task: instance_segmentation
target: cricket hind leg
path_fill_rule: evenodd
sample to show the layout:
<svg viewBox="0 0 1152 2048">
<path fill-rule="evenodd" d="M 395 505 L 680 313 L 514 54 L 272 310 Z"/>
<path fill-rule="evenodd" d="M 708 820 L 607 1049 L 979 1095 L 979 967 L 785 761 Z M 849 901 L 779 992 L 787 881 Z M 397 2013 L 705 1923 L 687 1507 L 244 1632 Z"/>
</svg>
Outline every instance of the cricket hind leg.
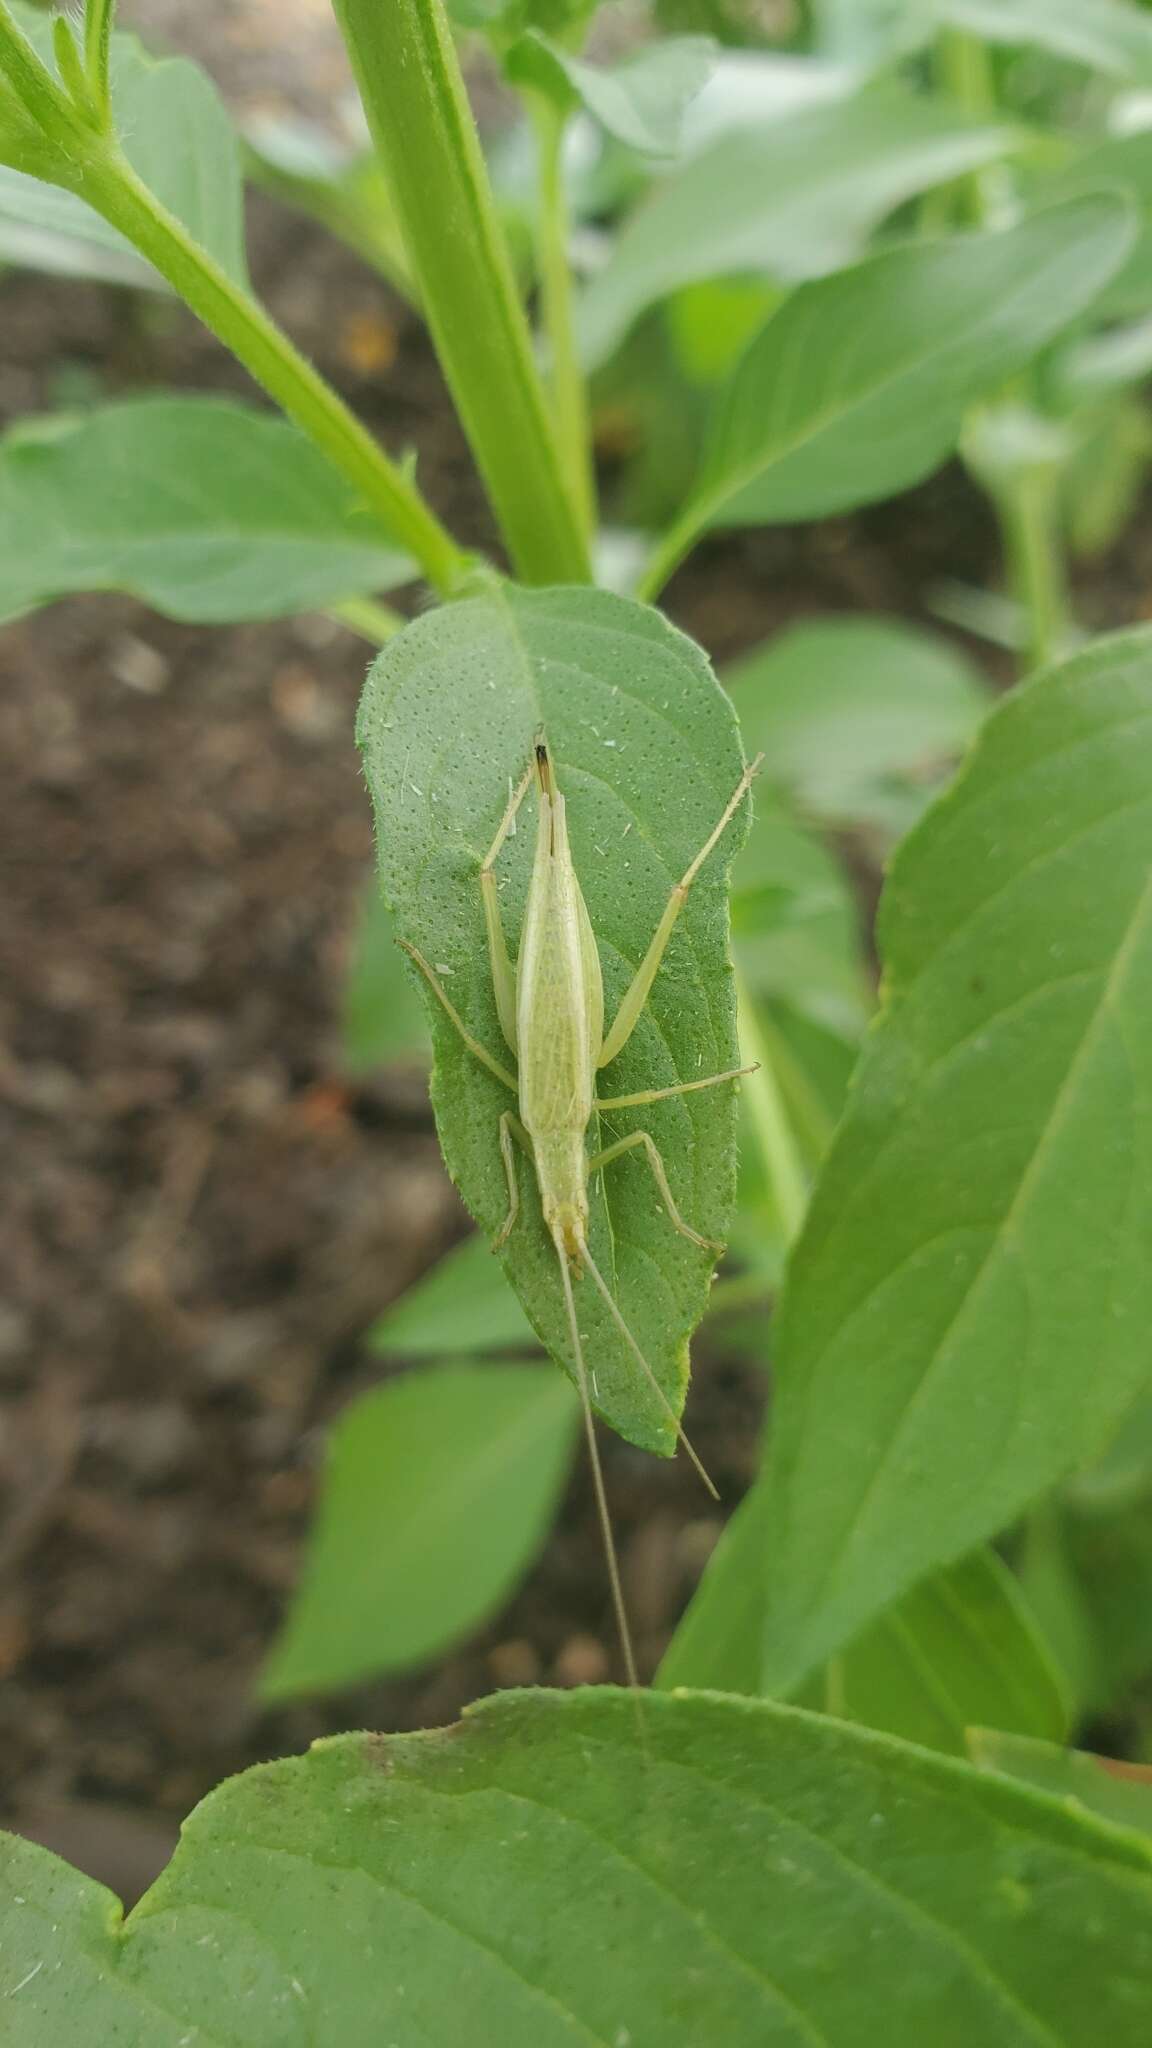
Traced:
<svg viewBox="0 0 1152 2048">
<path fill-rule="evenodd" d="M 719 1254 L 725 1250 L 724 1245 L 697 1232 L 684 1220 L 672 1194 L 662 1156 L 649 1132 L 638 1130 L 619 1140 L 592 1158 L 588 1166 L 589 1176 L 632 1149 L 643 1148 L 651 1172 L 671 1223 L 678 1233 L 698 1247 Z"/>
<path fill-rule="evenodd" d="M 747 793 L 763 759 L 760 754 L 745 770 L 719 821 L 671 893 L 647 952 L 621 1002 L 615 1019 L 604 1039 L 597 1062 L 598 1069 L 604 1067 L 617 1057 L 633 1032 L 646 1003 L 672 933 L 693 883 Z"/>
<path fill-rule="evenodd" d="M 514 829 L 516 818 L 535 772 L 534 758 L 510 797 L 494 839 L 480 867 L 479 876 L 487 935 L 492 979 L 499 1021 L 505 1040 L 513 1052 L 517 1052 L 515 971 L 509 955 L 500 914 L 495 864 L 508 837 Z"/>
<path fill-rule="evenodd" d="M 518 1081 L 470 1032 L 448 995 L 435 971 L 419 950 L 405 939 L 396 941 L 421 971 L 468 1049 L 483 1066 L 514 1093 L 518 1093 Z"/>
<path fill-rule="evenodd" d="M 585 1265 L 617 1328 L 642 1369 L 647 1381 L 674 1427 L 677 1438 L 712 1498 L 719 1501 L 719 1493 L 686 1434 L 678 1416 L 625 1319 L 589 1249 L 586 1240 L 581 1240 L 579 1248 L 581 1263 Z"/>
</svg>

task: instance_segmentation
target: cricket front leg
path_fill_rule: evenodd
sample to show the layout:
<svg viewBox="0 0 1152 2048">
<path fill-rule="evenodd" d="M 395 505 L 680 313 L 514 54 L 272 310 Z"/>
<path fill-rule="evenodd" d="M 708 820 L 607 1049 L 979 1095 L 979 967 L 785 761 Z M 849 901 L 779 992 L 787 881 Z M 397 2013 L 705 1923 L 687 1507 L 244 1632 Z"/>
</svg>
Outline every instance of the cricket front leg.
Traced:
<svg viewBox="0 0 1152 2048">
<path fill-rule="evenodd" d="M 509 956 L 500 915 L 495 863 L 507 838 L 514 828 L 516 818 L 534 773 L 534 763 L 531 763 L 510 798 L 494 839 L 481 866 L 479 876 L 488 942 L 492 979 L 499 1021 L 506 1041 L 513 1052 L 517 1052 L 515 971 Z"/>
<path fill-rule="evenodd" d="M 673 930 L 696 877 L 747 793 L 763 759 L 761 754 L 746 769 L 719 821 L 671 893 L 648 950 L 620 1004 L 615 1020 L 605 1037 L 597 1062 L 598 1069 L 608 1065 L 621 1051 L 631 1035 L 646 1004 Z"/>
<path fill-rule="evenodd" d="M 589 1161 L 588 1171 L 590 1176 L 628 1151 L 641 1146 L 645 1151 L 650 1169 L 672 1225 L 683 1236 L 699 1248 L 721 1254 L 725 1248 L 723 1244 L 705 1237 L 693 1229 L 682 1217 L 671 1191 L 662 1157 L 651 1135 L 643 1131 L 636 1131 L 614 1143 Z"/>
<path fill-rule="evenodd" d="M 519 1142 L 531 1160 L 535 1157 L 530 1135 L 512 1111 L 504 1111 L 499 1120 L 499 1141 L 505 1171 L 509 1201 L 509 1207 L 504 1223 L 493 1242 L 493 1250 L 500 1250 L 507 1241 L 519 1213 L 520 1200 L 512 1138 Z"/>
</svg>

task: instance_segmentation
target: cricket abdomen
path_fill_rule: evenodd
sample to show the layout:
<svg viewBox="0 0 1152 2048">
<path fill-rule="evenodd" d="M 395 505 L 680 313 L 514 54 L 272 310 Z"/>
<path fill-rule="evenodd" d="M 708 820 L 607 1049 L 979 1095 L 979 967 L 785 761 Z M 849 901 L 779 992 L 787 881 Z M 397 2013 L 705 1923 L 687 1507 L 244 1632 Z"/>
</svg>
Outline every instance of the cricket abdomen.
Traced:
<svg viewBox="0 0 1152 2048">
<path fill-rule="evenodd" d="M 582 1132 L 578 1137 L 570 1132 L 534 1133 L 535 1169 L 545 1224 L 553 1238 L 570 1257 L 577 1258 L 586 1236 L 589 1212 L 587 1192 L 587 1156 Z"/>
</svg>

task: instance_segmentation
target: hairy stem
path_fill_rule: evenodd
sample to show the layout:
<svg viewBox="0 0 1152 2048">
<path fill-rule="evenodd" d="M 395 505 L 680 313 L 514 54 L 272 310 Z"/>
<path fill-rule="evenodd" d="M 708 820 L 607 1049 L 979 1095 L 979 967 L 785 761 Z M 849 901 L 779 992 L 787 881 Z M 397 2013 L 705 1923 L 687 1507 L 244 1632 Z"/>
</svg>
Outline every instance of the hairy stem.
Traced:
<svg viewBox="0 0 1152 2048">
<path fill-rule="evenodd" d="M 255 301 L 236 285 L 143 184 L 119 151 L 111 147 L 93 155 L 84 182 L 84 197 L 150 261 L 188 305 L 310 439 L 349 480 L 398 541 L 410 551 L 431 583 L 443 594 L 450 594 L 467 571 L 467 560 L 402 468 L 393 464 L 359 420 Z"/>
<path fill-rule="evenodd" d="M 333 0 L 439 359 L 518 574 L 526 582 L 588 581 L 590 570 L 582 516 L 558 446 L 442 0 Z"/>
</svg>

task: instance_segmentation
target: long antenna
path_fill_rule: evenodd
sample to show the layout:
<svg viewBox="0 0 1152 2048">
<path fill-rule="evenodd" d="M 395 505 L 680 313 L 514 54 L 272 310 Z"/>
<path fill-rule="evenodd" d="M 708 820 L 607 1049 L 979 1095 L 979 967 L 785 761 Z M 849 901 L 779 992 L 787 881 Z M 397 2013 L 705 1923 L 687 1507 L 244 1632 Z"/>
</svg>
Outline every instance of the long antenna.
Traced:
<svg viewBox="0 0 1152 2048">
<path fill-rule="evenodd" d="M 556 1241 L 574 1356 L 597 1507 L 619 1637 L 629 1686 L 638 1692 L 640 1683 L 637 1670 L 631 1632 L 624 1600 L 618 1557 L 610 1519 L 590 1397 L 588 1377 L 580 1335 L 568 1259 L 562 1244 Z"/>
<path fill-rule="evenodd" d="M 719 1493 L 687 1436 L 667 1395 L 657 1379 L 592 1257 L 586 1243 L 581 1242 L 580 1253 L 582 1260 L 586 1264 L 615 1324 L 623 1336 L 672 1423 L 678 1440 L 683 1447 L 712 1498 L 719 1501 Z"/>
</svg>

